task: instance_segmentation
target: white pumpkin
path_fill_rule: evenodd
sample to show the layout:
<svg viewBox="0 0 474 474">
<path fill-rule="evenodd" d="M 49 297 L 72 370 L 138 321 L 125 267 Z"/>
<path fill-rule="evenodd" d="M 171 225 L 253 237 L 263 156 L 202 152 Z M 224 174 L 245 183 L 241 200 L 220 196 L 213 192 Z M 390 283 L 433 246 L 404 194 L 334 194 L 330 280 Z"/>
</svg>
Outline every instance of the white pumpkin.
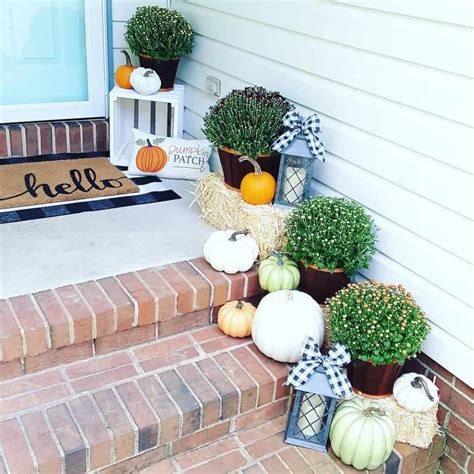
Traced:
<svg viewBox="0 0 474 474">
<path fill-rule="evenodd" d="M 157 73 L 151 69 L 140 67 L 133 70 L 130 77 L 130 82 L 135 91 L 143 95 L 150 95 L 158 92 L 161 87 L 161 80 Z"/>
<path fill-rule="evenodd" d="M 430 380 L 425 376 L 415 373 L 407 373 L 398 378 L 395 383 L 393 389 L 393 395 L 399 405 L 409 411 L 415 413 L 425 412 L 430 410 L 437 405 L 439 400 L 438 387 Z"/>
<path fill-rule="evenodd" d="M 257 308 L 252 325 L 252 336 L 256 345 L 262 353 L 275 360 L 282 362 L 296 362 L 300 359 L 303 342 L 308 335 L 314 338 L 321 348 L 324 338 L 325 325 L 322 310 L 316 301 L 308 294 L 298 291 L 281 290 L 270 293 L 263 298 Z"/>
<path fill-rule="evenodd" d="M 259 253 L 258 246 L 255 240 L 250 236 L 248 231 L 242 231 L 229 230 L 225 231 L 216 231 L 210 236 L 204 245 L 203 251 L 204 257 L 209 264 L 216 270 L 231 274 L 248 271 L 252 266 L 257 258 Z"/>
</svg>

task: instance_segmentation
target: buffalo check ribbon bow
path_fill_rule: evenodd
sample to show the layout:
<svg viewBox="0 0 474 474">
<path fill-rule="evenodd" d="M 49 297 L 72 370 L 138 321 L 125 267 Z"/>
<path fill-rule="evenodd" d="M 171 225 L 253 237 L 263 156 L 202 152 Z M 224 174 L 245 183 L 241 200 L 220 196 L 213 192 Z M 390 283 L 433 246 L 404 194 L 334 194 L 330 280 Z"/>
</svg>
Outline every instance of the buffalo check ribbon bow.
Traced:
<svg viewBox="0 0 474 474">
<path fill-rule="evenodd" d="M 337 343 L 329 350 L 327 355 L 322 355 L 316 340 L 311 337 L 306 337 L 303 346 L 301 360 L 295 365 L 292 368 L 285 384 L 297 387 L 307 382 L 318 366 L 322 365 L 332 390 L 339 398 L 350 398 L 354 396 L 352 387 L 342 367 L 351 361 L 349 352 L 345 346 Z"/>
<path fill-rule="evenodd" d="M 321 132 L 319 117 L 315 114 L 311 115 L 304 121 L 298 112 L 292 111 L 286 114 L 283 119 L 283 124 L 288 130 L 281 135 L 272 145 L 272 149 L 278 152 L 283 151 L 294 139 L 299 133 L 303 133 L 311 153 L 315 158 L 324 162 L 325 160 L 325 149 L 323 144 L 317 134 Z"/>
</svg>

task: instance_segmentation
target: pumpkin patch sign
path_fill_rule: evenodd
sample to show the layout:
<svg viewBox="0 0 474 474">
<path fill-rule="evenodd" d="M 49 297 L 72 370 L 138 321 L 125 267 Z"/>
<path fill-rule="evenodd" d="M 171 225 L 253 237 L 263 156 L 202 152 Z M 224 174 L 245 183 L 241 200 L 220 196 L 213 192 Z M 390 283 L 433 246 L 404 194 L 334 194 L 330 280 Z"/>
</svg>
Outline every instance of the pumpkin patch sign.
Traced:
<svg viewBox="0 0 474 474">
<path fill-rule="evenodd" d="M 134 150 L 130 162 L 129 169 L 129 173 L 139 175 L 156 175 L 164 178 L 185 179 L 197 179 L 203 176 L 209 172 L 209 160 L 212 150 L 212 144 L 207 140 L 191 140 L 168 137 L 160 137 L 134 128 Z"/>
</svg>

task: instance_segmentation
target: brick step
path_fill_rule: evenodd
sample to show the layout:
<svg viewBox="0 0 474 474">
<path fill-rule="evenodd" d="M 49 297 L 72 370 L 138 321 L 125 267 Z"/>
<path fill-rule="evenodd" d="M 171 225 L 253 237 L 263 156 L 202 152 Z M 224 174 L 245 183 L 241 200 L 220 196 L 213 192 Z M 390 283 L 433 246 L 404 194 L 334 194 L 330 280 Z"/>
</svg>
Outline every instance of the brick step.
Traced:
<svg viewBox="0 0 474 474">
<path fill-rule="evenodd" d="M 300 474 L 311 473 L 324 474 L 374 472 L 389 474 L 406 473 L 433 474 L 437 472 L 439 465 L 439 458 L 443 444 L 442 437 L 437 437 L 431 448 L 424 450 L 401 444 L 397 444 L 390 463 L 374 471 L 358 471 L 342 463 L 331 451 L 327 454 L 304 448 L 289 446 L 283 442 L 287 416 L 283 415 L 262 423 L 255 427 L 239 430 L 218 440 L 184 453 L 175 455 L 145 467 L 152 457 L 144 455 L 140 455 L 123 463 L 114 466 L 115 472 L 133 472 L 138 471 L 142 474 L 195 473 L 211 473 L 240 472 L 248 474 L 283 473 L 293 473 Z"/>
<path fill-rule="evenodd" d="M 77 120 L 45 122 L 14 123 L 0 126 L 0 158 L 23 157 L 52 154 L 109 151 L 109 125 L 107 119 L 95 119 L 91 120 Z"/>
<path fill-rule="evenodd" d="M 283 432 L 291 399 L 289 389 L 283 385 L 290 367 L 263 356 L 249 338 L 235 339 L 224 335 L 214 325 L 81 361 L 0 383 L 0 442 L 4 458 L 0 457 L 0 469 L 10 473 L 47 472 L 82 472 L 93 470 L 114 473 L 135 471 L 160 460 L 170 458 L 156 472 L 167 472 L 165 468 L 206 472 L 226 472 L 217 468 L 238 464 L 231 469 L 247 467 L 256 472 L 283 465 L 290 472 L 354 472 L 333 456 L 287 446 L 283 442 Z M 435 472 L 444 445 L 439 437 L 429 450 L 418 450 L 407 445 L 397 444 L 394 452 L 384 468 L 386 473 Z M 216 448 L 223 445 L 229 447 L 227 456 L 223 457 Z M 200 448 L 191 455 L 184 454 L 196 448 Z M 211 443 L 222 438 L 221 443 Z"/>
<path fill-rule="evenodd" d="M 26 295 L 0 300 L 0 381 L 36 372 L 52 367 L 183 332 L 201 326 L 209 325 L 216 317 L 218 307 L 231 299 L 250 299 L 260 294 L 256 268 L 237 275 L 227 275 L 213 270 L 202 258 L 143 270 Z"/>
<path fill-rule="evenodd" d="M 11 473 L 46 472 L 61 472 L 61 465 L 66 472 L 82 472 L 106 467 L 152 450 L 152 461 L 167 456 L 182 453 L 242 428 L 252 426 L 287 412 L 289 400 L 289 389 L 282 385 L 288 372 L 288 367 L 268 359 L 259 352 L 249 338 L 235 339 L 224 335 L 213 325 L 160 340 L 3 382 L 0 386 L 0 443 L 3 447 L 3 462 Z"/>
</svg>

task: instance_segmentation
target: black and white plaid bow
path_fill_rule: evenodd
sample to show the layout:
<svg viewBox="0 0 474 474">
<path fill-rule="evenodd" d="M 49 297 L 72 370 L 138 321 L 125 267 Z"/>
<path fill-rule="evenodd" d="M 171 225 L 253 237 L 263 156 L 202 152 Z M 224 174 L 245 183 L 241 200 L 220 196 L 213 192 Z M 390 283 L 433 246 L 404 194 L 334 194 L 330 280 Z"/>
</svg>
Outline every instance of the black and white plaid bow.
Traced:
<svg viewBox="0 0 474 474">
<path fill-rule="evenodd" d="M 341 398 L 349 398 L 355 396 L 352 387 L 345 373 L 341 368 L 351 361 L 350 355 L 346 347 L 340 344 L 336 344 L 329 350 L 327 355 L 322 355 L 316 341 L 311 337 L 306 337 L 303 345 L 302 356 L 301 360 L 292 368 L 285 384 L 297 387 L 307 382 L 318 366 L 322 365 L 328 378 L 329 384 L 335 395 Z"/>
<path fill-rule="evenodd" d="M 289 145 L 300 132 L 304 133 L 309 149 L 314 157 L 324 162 L 325 160 L 325 149 L 323 143 L 317 135 L 321 130 L 319 125 L 320 121 L 317 114 L 313 114 L 304 121 L 297 111 L 291 111 L 286 114 L 283 119 L 283 124 L 288 130 L 281 135 L 272 145 L 272 149 L 281 152 Z"/>
</svg>

